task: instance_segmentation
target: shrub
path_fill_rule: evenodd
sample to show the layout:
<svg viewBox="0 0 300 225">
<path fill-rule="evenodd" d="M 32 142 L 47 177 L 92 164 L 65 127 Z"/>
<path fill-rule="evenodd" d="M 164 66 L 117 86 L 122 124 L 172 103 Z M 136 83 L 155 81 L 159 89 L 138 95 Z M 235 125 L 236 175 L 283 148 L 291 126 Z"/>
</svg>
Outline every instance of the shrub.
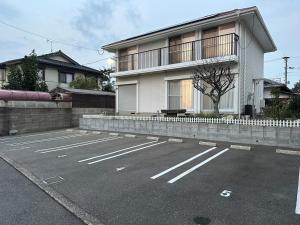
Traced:
<svg viewBox="0 0 300 225">
<path fill-rule="evenodd" d="M 212 112 L 208 113 L 201 112 L 196 114 L 195 113 L 195 117 L 208 118 L 221 118 L 221 116 L 217 114 Z"/>
<path fill-rule="evenodd" d="M 98 84 L 96 79 L 92 77 L 91 78 L 82 76 L 78 76 L 71 82 L 70 82 L 69 86 L 72 88 L 81 89 L 94 90 L 98 90 L 99 88 Z"/>
</svg>

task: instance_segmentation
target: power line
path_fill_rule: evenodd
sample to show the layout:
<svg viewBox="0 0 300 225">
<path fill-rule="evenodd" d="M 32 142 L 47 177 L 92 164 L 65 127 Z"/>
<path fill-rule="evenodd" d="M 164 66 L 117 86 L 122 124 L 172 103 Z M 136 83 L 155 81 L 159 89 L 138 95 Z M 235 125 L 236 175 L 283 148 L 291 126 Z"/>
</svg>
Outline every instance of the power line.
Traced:
<svg viewBox="0 0 300 225">
<path fill-rule="evenodd" d="M 111 57 L 106 57 L 108 58 L 103 58 L 98 60 L 89 62 L 82 64 L 83 65 L 87 65 L 96 63 L 102 61 L 109 59 L 111 59 Z"/>
<path fill-rule="evenodd" d="M 277 58 L 273 59 L 264 61 L 264 63 L 272 62 L 282 60 L 282 58 Z"/>
<path fill-rule="evenodd" d="M 97 49 L 88 48 L 83 46 L 73 44 L 58 40 L 50 38 L 40 34 L 30 31 L 24 29 L 5 22 L 0 20 L 0 23 L 14 29 L 31 35 L 34 36 L 38 37 L 52 43 L 54 42 L 57 43 L 64 45 L 73 47 L 87 50 L 97 52 L 99 53 L 99 50 Z"/>
<path fill-rule="evenodd" d="M 272 62 L 282 60 L 282 58 L 275 58 L 273 59 L 264 61 L 264 63 Z M 290 59 L 295 59 L 300 58 L 300 56 L 291 56 Z"/>
</svg>

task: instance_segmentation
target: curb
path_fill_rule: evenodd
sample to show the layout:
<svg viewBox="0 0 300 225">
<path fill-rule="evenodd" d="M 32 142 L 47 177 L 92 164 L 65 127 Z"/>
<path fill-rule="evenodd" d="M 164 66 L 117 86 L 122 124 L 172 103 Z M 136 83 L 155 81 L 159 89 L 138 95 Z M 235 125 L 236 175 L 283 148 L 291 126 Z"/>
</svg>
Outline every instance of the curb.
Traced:
<svg viewBox="0 0 300 225">
<path fill-rule="evenodd" d="M 217 146 L 215 142 L 209 142 L 199 141 L 199 145 L 204 145 L 208 146 L 215 147 Z"/>
<path fill-rule="evenodd" d="M 146 139 L 151 140 L 153 140 L 158 141 L 159 139 L 159 137 L 151 136 L 147 136 Z"/>
<path fill-rule="evenodd" d="M 135 138 L 137 136 L 133 134 L 126 134 L 123 136 L 131 138 Z"/>
<path fill-rule="evenodd" d="M 276 149 L 276 153 L 282 154 L 293 155 L 300 155 L 300 151 L 288 150 L 280 149 Z"/>
<path fill-rule="evenodd" d="M 251 146 L 247 146 L 237 145 L 230 145 L 231 150 L 232 149 L 245 150 L 250 151 L 251 150 Z"/>
<path fill-rule="evenodd" d="M 114 136 L 119 136 L 119 133 L 109 133 L 109 135 Z"/>
<path fill-rule="evenodd" d="M 3 154 L 1 154 L 0 157 L 10 165 L 13 167 L 22 174 L 33 183 L 57 202 L 65 208 L 75 216 L 83 222 L 88 225 L 104 225 L 98 219 L 93 216 L 89 214 L 69 200 L 61 194 L 57 192 L 52 188 L 44 183 L 30 172 L 26 169 L 13 160 L 12 160 Z"/>
<path fill-rule="evenodd" d="M 173 138 L 169 138 L 168 141 L 169 142 L 182 143 L 183 143 L 183 139 Z"/>
<path fill-rule="evenodd" d="M 86 130 L 81 130 L 78 132 L 86 134 L 88 131 Z"/>
</svg>

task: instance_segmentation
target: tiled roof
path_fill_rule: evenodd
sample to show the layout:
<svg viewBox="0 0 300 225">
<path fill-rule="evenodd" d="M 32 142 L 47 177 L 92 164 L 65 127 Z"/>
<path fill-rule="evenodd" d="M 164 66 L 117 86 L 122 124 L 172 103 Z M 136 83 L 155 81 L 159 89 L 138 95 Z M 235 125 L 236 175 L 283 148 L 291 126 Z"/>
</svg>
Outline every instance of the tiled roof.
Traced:
<svg viewBox="0 0 300 225">
<path fill-rule="evenodd" d="M 171 26 L 156 30 L 139 35 L 135 36 L 125 39 L 108 44 L 103 46 L 103 48 L 123 42 L 129 41 L 134 39 L 157 33 L 164 31 L 187 25 L 210 19 L 227 15 L 235 13 L 239 11 L 243 11 L 251 9 L 255 9 L 257 7 L 250 7 L 246 8 L 236 9 L 219 13 L 213 14 L 206 16 L 193 20 L 181 23 Z"/>
<path fill-rule="evenodd" d="M 115 93 L 111 92 L 108 92 L 96 90 L 77 89 L 72 88 L 58 87 L 54 89 L 49 92 L 56 92 L 63 91 L 65 93 L 71 93 L 84 94 L 101 95 L 106 95 L 115 96 Z"/>
</svg>

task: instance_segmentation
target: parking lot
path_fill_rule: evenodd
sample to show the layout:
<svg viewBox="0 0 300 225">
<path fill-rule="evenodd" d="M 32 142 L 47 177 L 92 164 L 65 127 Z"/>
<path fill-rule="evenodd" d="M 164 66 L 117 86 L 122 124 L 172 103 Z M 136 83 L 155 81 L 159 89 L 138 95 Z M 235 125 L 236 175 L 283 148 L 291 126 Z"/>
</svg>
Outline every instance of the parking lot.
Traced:
<svg viewBox="0 0 300 225">
<path fill-rule="evenodd" d="M 169 142 L 167 137 L 150 138 L 144 135 L 131 136 L 106 132 L 80 131 L 81 130 L 62 130 L 0 138 L 0 150 L 2 154 L 18 163 L 48 185 L 106 225 L 117 224 L 139 225 L 144 224 L 179 224 L 249 225 L 258 224 L 284 224 L 295 225 L 300 223 L 300 218 L 297 198 L 298 190 L 300 156 L 279 154 L 275 153 L 276 147 L 258 146 L 253 146 L 251 151 L 230 149 L 230 143 L 218 142 L 216 147 L 199 145 L 199 140 L 189 139 L 184 139 L 183 143 Z"/>
</svg>

